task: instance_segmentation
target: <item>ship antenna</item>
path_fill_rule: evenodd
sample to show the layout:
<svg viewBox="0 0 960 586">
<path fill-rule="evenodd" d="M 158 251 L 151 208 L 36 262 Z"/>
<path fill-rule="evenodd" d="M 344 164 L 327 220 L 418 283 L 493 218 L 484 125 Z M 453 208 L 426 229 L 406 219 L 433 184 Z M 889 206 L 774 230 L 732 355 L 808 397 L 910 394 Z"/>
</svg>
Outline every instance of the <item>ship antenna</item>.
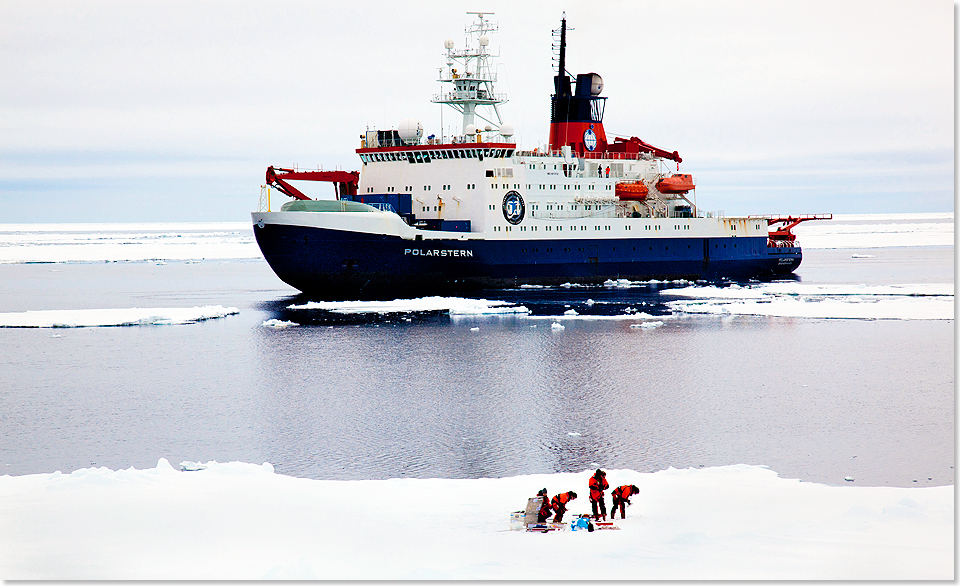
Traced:
<svg viewBox="0 0 960 586">
<path fill-rule="evenodd" d="M 476 46 L 458 50 L 454 50 L 454 42 L 449 38 L 444 44 L 446 51 L 446 71 L 442 70 L 438 81 L 452 85 L 452 89 L 435 95 L 431 101 L 435 103 L 448 105 L 463 115 L 463 135 L 467 135 L 469 127 L 477 127 L 476 122 L 477 118 L 488 123 L 497 129 L 503 124 L 497 105 L 507 101 L 506 96 L 495 92 L 494 87 L 497 76 L 490 66 L 490 58 L 495 56 L 488 51 L 489 40 L 487 33 L 496 32 L 498 27 L 485 18 L 494 12 L 467 12 L 478 19 L 464 30 L 469 39 L 473 35 Z M 487 108 L 491 112 L 484 115 L 478 111 L 478 106 Z"/>
<path fill-rule="evenodd" d="M 557 97 L 566 97 L 570 95 L 569 85 L 564 82 L 569 74 L 566 72 L 566 34 L 567 30 L 576 30 L 572 28 L 568 29 L 566 23 L 565 12 L 562 13 L 561 28 L 553 30 L 554 38 L 559 37 L 559 58 L 557 76 L 555 79 L 555 89 Z M 554 45 L 554 51 L 558 47 Z"/>
<path fill-rule="evenodd" d="M 559 62 L 556 92 L 558 96 L 563 96 L 563 85 L 561 81 L 562 78 L 565 74 L 565 48 L 566 26 L 565 11 L 562 17 L 560 32 L 560 43 Z"/>
</svg>

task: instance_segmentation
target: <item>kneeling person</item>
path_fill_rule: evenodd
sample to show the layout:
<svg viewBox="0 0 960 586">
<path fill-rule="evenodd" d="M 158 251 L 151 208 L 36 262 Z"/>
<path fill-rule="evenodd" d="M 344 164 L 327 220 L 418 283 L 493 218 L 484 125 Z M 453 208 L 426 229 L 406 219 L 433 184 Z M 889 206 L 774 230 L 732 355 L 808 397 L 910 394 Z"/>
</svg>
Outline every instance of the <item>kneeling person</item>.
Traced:
<svg viewBox="0 0 960 586">
<path fill-rule="evenodd" d="M 553 497 L 551 501 L 551 506 L 555 513 L 553 521 L 557 523 L 563 522 L 562 521 L 563 516 L 566 511 L 566 506 L 569 501 L 577 498 L 577 494 L 573 491 L 567 491 L 569 492 L 559 494 Z"/>
<path fill-rule="evenodd" d="M 633 495 L 638 494 L 639 490 L 637 486 L 633 485 L 623 485 L 611 491 L 612 501 L 611 519 L 615 518 L 615 517 L 618 506 L 621 513 L 621 518 L 625 520 L 625 505 L 630 505 L 629 497 Z"/>
</svg>

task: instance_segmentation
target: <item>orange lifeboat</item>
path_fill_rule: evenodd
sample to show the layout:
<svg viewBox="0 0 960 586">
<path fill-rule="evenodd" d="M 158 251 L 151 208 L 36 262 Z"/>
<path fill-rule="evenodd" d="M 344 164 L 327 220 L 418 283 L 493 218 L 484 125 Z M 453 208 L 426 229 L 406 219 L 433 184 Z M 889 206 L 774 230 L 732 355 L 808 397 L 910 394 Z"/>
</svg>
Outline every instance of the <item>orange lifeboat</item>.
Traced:
<svg viewBox="0 0 960 586">
<path fill-rule="evenodd" d="M 666 177 L 657 182 L 656 186 L 658 191 L 665 194 L 681 194 L 686 193 L 691 190 L 696 189 L 691 175 L 687 174 L 676 174 L 669 177 Z"/>
<path fill-rule="evenodd" d="M 621 200 L 643 201 L 647 198 L 649 191 L 648 187 L 639 180 L 634 182 L 620 182 L 615 185 L 615 195 Z"/>
</svg>

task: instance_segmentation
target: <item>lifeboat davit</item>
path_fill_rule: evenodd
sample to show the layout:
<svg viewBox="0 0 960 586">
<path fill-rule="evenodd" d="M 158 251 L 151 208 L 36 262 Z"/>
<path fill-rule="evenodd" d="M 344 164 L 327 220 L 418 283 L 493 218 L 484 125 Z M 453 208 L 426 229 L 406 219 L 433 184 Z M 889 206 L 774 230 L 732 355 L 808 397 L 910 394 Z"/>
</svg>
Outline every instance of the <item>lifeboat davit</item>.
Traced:
<svg viewBox="0 0 960 586">
<path fill-rule="evenodd" d="M 676 174 L 669 177 L 666 177 L 658 181 L 656 185 L 658 191 L 665 194 L 682 194 L 694 189 L 695 187 L 691 174 Z"/>
<path fill-rule="evenodd" d="M 648 187 L 639 180 L 634 182 L 620 182 L 615 185 L 615 195 L 621 200 L 642 201 L 647 198 L 649 191 Z"/>
</svg>

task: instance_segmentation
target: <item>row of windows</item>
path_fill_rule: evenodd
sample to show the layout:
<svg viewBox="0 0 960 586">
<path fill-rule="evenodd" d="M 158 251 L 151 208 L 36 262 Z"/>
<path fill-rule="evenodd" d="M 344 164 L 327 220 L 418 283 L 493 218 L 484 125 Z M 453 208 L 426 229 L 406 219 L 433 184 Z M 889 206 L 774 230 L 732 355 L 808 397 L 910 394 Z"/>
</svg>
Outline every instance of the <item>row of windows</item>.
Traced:
<svg viewBox="0 0 960 586">
<path fill-rule="evenodd" d="M 535 189 L 544 190 L 557 190 L 557 184 L 537 184 Z M 572 187 L 573 190 L 581 190 L 581 184 L 574 184 Z M 595 190 L 596 185 L 592 184 L 587 185 L 587 190 Z M 563 184 L 563 190 L 571 190 L 571 185 L 567 184 Z M 604 186 L 605 190 L 612 190 L 613 186 L 609 184 Z M 528 191 L 532 189 L 532 184 L 527 184 L 526 187 Z"/>
<path fill-rule="evenodd" d="M 385 162 L 406 161 L 412 163 L 428 163 L 433 160 L 454 159 L 476 159 L 483 160 L 484 157 L 499 158 L 511 157 L 514 149 L 500 149 L 479 148 L 475 149 L 451 149 L 433 150 L 399 151 L 360 154 L 363 163 L 376 162 Z"/>
<path fill-rule="evenodd" d="M 452 185 L 442 185 L 442 191 L 448 191 L 452 190 Z M 395 192 L 395 188 L 391 186 L 386 187 L 386 192 L 391 193 Z M 405 186 L 405 193 L 409 193 L 413 191 L 413 186 Z M 424 191 L 431 191 L 433 186 L 429 185 L 424 185 L 423 188 Z M 369 186 L 366 190 L 367 193 L 374 193 L 375 188 Z M 475 189 L 475 184 L 467 184 L 465 189 Z"/>
</svg>

